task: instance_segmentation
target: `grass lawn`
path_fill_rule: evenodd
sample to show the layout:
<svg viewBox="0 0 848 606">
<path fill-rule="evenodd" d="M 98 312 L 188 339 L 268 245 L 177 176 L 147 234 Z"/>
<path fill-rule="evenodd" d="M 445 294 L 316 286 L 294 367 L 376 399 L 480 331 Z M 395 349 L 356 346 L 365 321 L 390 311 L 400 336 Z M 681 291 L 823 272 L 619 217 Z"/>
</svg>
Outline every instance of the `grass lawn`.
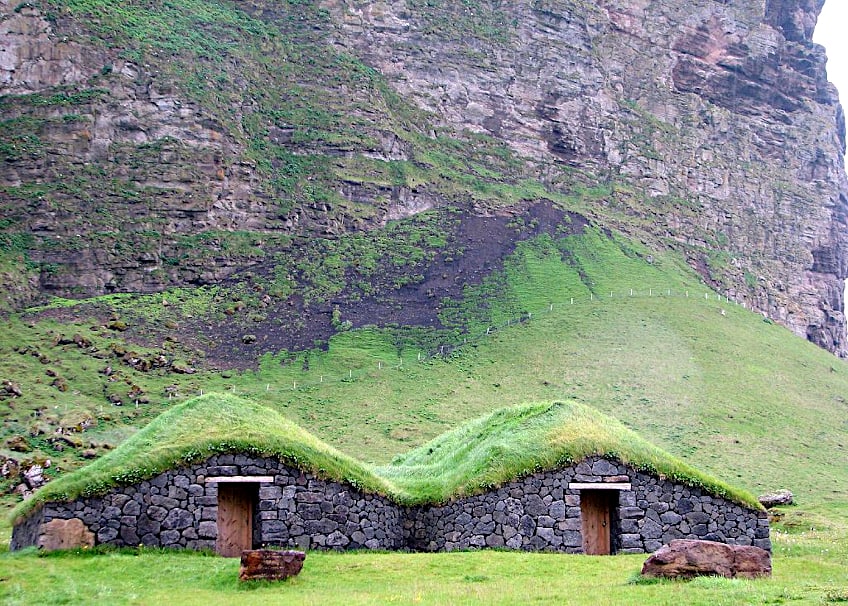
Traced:
<svg viewBox="0 0 848 606">
<path fill-rule="evenodd" d="M 153 550 L 95 553 L 63 553 L 41 556 L 31 551 L 0 554 L 0 600 L 7 605 L 58 604 L 304 604 L 500 604 L 707 604 L 828 604 L 848 601 L 848 543 L 845 528 L 775 534 L 774 577 L 755 581 L 706 577 L 687 582 L 642 580 L 638 576 L 644 555 L 602 557 L 499 551 L 460 552 L 439 554 L 345 553 L 309 552 L 302 575 L 277 584 L 256 582 L 242 585 L 237 581 L 238 561 L 205 554 Z"/>
</svg>

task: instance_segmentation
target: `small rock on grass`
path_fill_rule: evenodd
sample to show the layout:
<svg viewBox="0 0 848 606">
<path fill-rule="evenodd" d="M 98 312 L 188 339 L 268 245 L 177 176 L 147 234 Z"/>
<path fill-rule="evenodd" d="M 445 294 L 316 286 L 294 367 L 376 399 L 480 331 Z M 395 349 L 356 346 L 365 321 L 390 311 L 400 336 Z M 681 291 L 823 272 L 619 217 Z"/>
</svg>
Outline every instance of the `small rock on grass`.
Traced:
<svg viewBox="0 0 848 606">
<path fill-rule="evenodd" d="M 645 562 L 642 569 L 642 575 L 650 577 L 681 578 L 687 579 L 697 576 L 713 576 L 753 578 L 771 576 L 771 564 L 770 555 L 766 550 L 752 546 L 730 545 L 721 542 L 682 539 L 677 539 L 662 547 L 651 555 Z"/>
<path fill-rule="evenodd" d="M 771 508 L 780 505 L 792 505 L 794 501 L 794 496 L 792 492 L 786 489 L 782 489 L 775 491 L 758 496 L 758 500 L 765 508 Z"/>
<path fill-rule="evenodd" d="M 289 550 L 284 551 L 272 550 L 246 550 L 242 552 L 239 576 L 239 581 L 258 580 L 281 580 L 299 574 L 302 568 L 306 556 L 305 552 Z"/>
</svg>

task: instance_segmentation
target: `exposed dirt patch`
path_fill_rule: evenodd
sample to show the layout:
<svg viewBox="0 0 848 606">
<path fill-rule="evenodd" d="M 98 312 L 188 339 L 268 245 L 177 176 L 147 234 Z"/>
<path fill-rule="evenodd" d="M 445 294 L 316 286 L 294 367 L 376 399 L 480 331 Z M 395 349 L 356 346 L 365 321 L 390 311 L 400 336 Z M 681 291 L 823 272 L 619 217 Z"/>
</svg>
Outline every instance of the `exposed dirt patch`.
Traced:
<svg viewBox="0 0 848 606">
<path fill-rule="evenodd" d="M 356 290 L 345 291 L 327 303 L 307 305 L 298 296 L 270 306 L 263 311 L 266 319 L 260 322 L 248 322 L 232 318 L 224 322 L 193 322 L 179 331 L 206 351 L 208 361 L 220 367 L 243 368 L 254 366 L 258 355 L 264 352 L 285 350 L 294 351 L 310 348 L 327 341 L 336 331 L 333 325 L 333 310 L 337 308 L 342 321 L 349 321 L 353 327 L 391 325 L 442 328 L 438 315 L 443 298 L 460 299 L 466 286 L 478 284 L 492 272 L 502 268 L 504 259 L 514 251 L 518 242 L 546 233 L 564 235 L 581 233 L 588 223 L 584 217 L 566 212 L 545 201 L 513 214 L 483 216 L 466 214 L 462 216 L 454 232 L 447 235 L 449 244 L 428 263 L 417 269 L 424 277 L 419 282 L 392 289 L 379 296 L 364 296 Z M 388 285 L 403 273 L 393 269 L 391 263 L 385 263 L 386 272 L 379 281 Z M 256 342 L 245 344 L 242 339 L 247 331 L 256 336 Z"/>
<path fill-rule="evenodd" d="M 221 302 L 204 317 L 184 318 L 170 327 L 140 318 L 132 318 L 120 338 L 151 347 L 159 347 L 166 336 L 187 348 L 205 352 L 205 365 L 221 369 L 243 369 L 255 367 L 258 356 L 266 352 L 297 351 L 323 345 L 338 330 L 340 321 L 350 327 L 394 325 L 408 327 L 444 328 L 439 319 L 443 299 L 461 299 L 465 287 L 480 284 L 485 277 L 502 268 L 504 259 L 516 250 L 517 243 L 542 234 L 561 235 L 582 233 L 588 222 L 583 216 L 565 212 L 546 200 L 509 213 L 489 215 L 460 214 L 455 221 L 447 221 L 446 244 L 421 263 L 397 267 L 387 259 L 380 265 L 381 271 L 368 282 L 373 294 L 364 294 L 353 275 L 349 275 L 346 288 L 331 299 L 319 303 L 307 302 L 299 295 L 282 300 L 262 295 L 260 306 L 228 314 L 223 311 L 229 302 Z M 91 304 L 68 309 L 45 310 L 36 315 L 67 322 L 87 317 L 100 324 L 106 324 L 112 312 L 105 305 Z M 256 277 L 266 277 L 274 271 L 273 263 L 253 266 L 228 280 L 223 286 L 236 287 Z"/>
</svg>

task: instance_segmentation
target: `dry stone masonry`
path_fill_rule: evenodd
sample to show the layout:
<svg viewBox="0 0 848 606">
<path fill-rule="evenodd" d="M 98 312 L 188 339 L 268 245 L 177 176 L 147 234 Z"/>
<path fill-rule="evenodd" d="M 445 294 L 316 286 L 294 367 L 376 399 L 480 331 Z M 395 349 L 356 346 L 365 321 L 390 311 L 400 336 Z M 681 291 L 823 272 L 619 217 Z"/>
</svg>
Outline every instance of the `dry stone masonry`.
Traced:
<svg viewBox="0 0 848 606">
<path fill-rule="evenodd" d="M 131 486 L 119 487 L 100 497 L 81 498 L 69 503 L 50 502 L 15 525 L 11 549 L 42 544 L 42 537 L 53 521 L 77 519 L 95 536 L 97 544 L 124 546 L 144 545 L 193 549 L 226 549 L 229 516 L 249 520 L 250 531 L 242 547 L 295 547 L 301 549 L 366 549 L 436 551 L 493 547 L 578 553 L 586 552 L 586 514 L 581 504 L 588 492 L 611 495 L 609 513 L 609 551 L 623 553 L 649 553 L 674 539 L 704 539 L 735 545 L 752 545 L 770 550 L 768 519 L 764 511 L 751 509 L 697 489 L 634 470 L 618 462 L 595 457 L 557 470 L 533 474 L 482 494 L 459 499 L 443 505 L 403 507 L 379 495 L 366 494 L 345 483 L 324 480 L 274 460 L 238 455 L 217 455 L 200 464 L 172 470 Z M 246 495 L 247 506 L 238 514 L 238 499 Z"/>
<path fill-rule="evenodd" d="M 101 497 L 84 498 L 68 503 L 49 503 L 15 528 L 11 549 L 35 544 L 44 524 L 54 519 L 78 518 L 96 535 L 97 543 L 124 546 L 140 545 L 196 549 L 215 549 L 218 532 L 219 486 L 226 483 L 226 478 L 270 477 L 271 481 L 258 483 L 257 497 L 249 514 L 253 519 L 253 535 L 259 544 L 296 546 L 305 549 L 327 548 L 344 549 L 358 548 L 387 549 L 400 548 L 401 509 L 384 497 L 362 493 L 346 485 L 322 480 L 269 459 L 258 459 L 240 455 L 218 455 L 199 465 L 169 471 L 134 485 L 116 489 Z M 209 482 L 210 477 L 220 481 Z"/>
</svg>

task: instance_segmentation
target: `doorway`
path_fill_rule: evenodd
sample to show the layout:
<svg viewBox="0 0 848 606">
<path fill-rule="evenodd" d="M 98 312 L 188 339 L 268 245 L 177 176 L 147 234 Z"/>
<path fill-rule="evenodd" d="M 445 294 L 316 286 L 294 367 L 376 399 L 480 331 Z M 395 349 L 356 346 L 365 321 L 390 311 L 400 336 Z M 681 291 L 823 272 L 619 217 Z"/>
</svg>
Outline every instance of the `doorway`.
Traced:
<svg viewBox="0 0 848 606">
<path fill-rule="evenodd" d="M 582 524 L 582 540 L 584 553 L 588 555 L 610 555 L 612 551 L 612 528 L 614 520 L 614 511 L 618 504 L 619 490 L 581 490 L 580 501 Z"/>
<path fill-rule="evenodd" d="M 254 513 L 258 504 L 258 493 L 259 485 L 255 483 L 229 482 L 219 482 L 218 488 L 217 529 L 216 552 L 223 557 L 240 557 L 242 551 L 253 549 L 253 531 Z"/>
</svg>

